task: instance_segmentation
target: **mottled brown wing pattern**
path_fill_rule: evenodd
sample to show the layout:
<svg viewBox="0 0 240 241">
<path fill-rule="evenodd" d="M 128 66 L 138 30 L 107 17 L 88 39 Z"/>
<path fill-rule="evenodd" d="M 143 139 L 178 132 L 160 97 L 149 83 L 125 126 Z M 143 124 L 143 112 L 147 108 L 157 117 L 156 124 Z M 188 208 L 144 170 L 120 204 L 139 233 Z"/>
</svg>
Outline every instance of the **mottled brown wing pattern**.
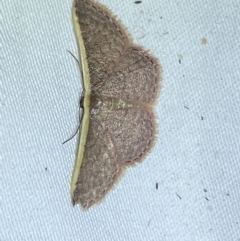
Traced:
<svg viewBox="0 0 240 241">
<path fill-rule="evenodd" d="M 89 130 L 86 143 L 84 156 L 78 178 L 77 185 L 74 194 L 73 202 L 76 203 L 80 202 L 84 209 L 89 207 L 103 198 L 117 180 L 125 166 L 140 162 L 146 153 L 152 147 L 155 137 L 155 124 L 153 114 L 150 110 L 141 108 L 135 109 L 122 109 L 109 111 L 111 108 L 110 104 L 111 102 L 110 98 L 105 99 L 100 97 L 96 100 L 92 97 L 91 113 L 90 118 Z"/>
<path fill-rule="evenodd" d="M 129 48 L 119 60 L 118 64 L 115 68 L 112 75 L 110 77 L 101 88 L 93 88 L 93 93 L 101 93 L 101 95 L 110 96 L 115 98 L 119 98 L 124 100 L 149 103 L 150 104 L 154 102 L 156 98 L 159 91 L 160 85 L 160 67 L 156 59 L 147 52 L 140 47 L 134 47 Z"/>
<path fill-rule="evenodd" d="M 80 23 L 81 31 L 86 51 L 91 83 L 92 87 L 93 86 L 99 87 L 108 79 L 117 63 L 118 63 L 119 59 L 124 52 L 129 42 L 129 40 L 123 29 L 119 23 L 113 17 L 109 16 L 109 11 L 102 6 L 93 1 L 85 0 L 76 1 L 76 14 Z"/>
<path fill-rule="evenodd" d="M 94 119 L 90 119 L 90 123 L 83 161 L 81 166 L 80 173 L 78 177 L 77 184 L 73 197 L 73 203 L 81 203 L 82 207 L 86 209 L 95 203 L 101 200 L 109 189 L 110 189 L 114 182 L 120 174 L 120 169 L 117 160 L 117 156 L 111 139 L 103 125 L 93 118 Z"/>
<path fill-rule="evenodd" d="M 117 154 L 119 156 L 118 160 L 125 164 L 133 164 L 141 161 L 144 155 L 152 146 L 154 142 L 155 138 L 155 122 L 153 114 L 150 110 L 144 109 L 123 109 L 121 110 L 116 110 L 109 113 L 104 123 L 107 127 L 109 134 L 110 135 Z"/>
</svg>

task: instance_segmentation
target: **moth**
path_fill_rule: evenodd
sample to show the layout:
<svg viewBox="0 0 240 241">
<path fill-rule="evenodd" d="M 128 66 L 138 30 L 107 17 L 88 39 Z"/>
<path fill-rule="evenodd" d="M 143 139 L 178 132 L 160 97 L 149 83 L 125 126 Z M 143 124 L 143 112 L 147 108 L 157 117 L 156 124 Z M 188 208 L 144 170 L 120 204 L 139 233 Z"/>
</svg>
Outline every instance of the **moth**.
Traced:
<svg viewBox="0 0 240 241">
<path fill-rule="evenodd" d="M 142 161 L 153 146 L 156 139 L 156 120 L 154 112 L 154 105 L 160 92 L 161 74 L 161 67 L 157 59 L 145 49 L 133 43 L 131 36 L 121 22 L 113 15 L 109 9 L 93 0 L 74 0 L 72 11 L 74 28 L 78 46 L 84 86 L 84 96 L 82 100 L 83 114 L 81 123 L 78 150 L 71 182 L 71 198 L 73 204 L 80 204 L 85 210 L 102 200 L 109 191 L 122 175 L 126 168 Z"/>
</svg>

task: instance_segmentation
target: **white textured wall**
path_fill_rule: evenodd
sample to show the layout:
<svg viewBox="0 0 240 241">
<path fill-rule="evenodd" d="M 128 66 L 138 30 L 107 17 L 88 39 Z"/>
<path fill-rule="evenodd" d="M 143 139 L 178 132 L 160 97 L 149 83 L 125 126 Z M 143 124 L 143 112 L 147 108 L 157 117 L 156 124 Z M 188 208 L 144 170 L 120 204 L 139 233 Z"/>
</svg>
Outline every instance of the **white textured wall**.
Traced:
<svg viewBox="0 0 240 241">
<path fill-rule="evenodd" d="M 142 164 L 128 170 L 126 174 L 100 205 L 94 207 L 83 213 L 79 207 L 72 207 L 69 193 L 71 176 L 74 163 L 77 141 L 76 137 L 65 145 L 60 144 L 69 137 L 78 124 L 78 102 L 82 90 L 79 71 L 74 59 L 65 50 L 69 50 L 78 57 L 71 17 L 72 0 L 26 1 L 13 0 L 0 3 L 1 57 L 1 90 L 0 94 L 1 134 L 0 150 L 1 160 L 1 217 L 0 240 L 122 240 L 190 240 L 240 240 L 240 77 L 240 2 L 236 0 L 224 0 L 218 1 L 200 0 L 192 1 L 142 0 L 142 4 L 135 4 L 133 0 L 100 0 L 116 13 L 132 34 L 136 42 L 151 50 L 160 60 L 163 66 L 164 74 L 163 87 L 157 108 L 159 119 L 159 137 L 155 148 Z M 202 46 L 201 39 L 205 37 L 208 43 Z"/>
</svg>

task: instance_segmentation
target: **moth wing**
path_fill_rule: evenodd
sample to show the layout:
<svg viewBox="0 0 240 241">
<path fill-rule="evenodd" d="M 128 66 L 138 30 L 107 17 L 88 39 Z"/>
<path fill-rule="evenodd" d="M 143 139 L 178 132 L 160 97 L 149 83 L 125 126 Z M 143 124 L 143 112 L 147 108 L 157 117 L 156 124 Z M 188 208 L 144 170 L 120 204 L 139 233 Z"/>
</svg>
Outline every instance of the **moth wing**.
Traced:
<svg viewBox="0 0 240 241">
<path fill-rule="evenodd" d="M 125 30 L 107 8 L 91 0 L 75 0 L 73 7 L 73 19 L 75 30 L 79 42 L 80 54 L 82 58 L 83 72 L 88 69 L 90 78 L 91 86 L 99 87 L 110 77 L 113 70 L 130 42 Z M 88 82 L 84 85 L 88 88 Z M 87 62 L 88 67 L 84 66 Z"/>
<path fill-rule="evenodd" d="M 126 101 L 144 102 L 145 103 L 154 104 L 160 89 L 161 78 L 160 75 L 161 71 L 161 67 L 158 62 L 156 58 L 140 47 L 134 46 L 128 49 L 123 55 L 120 59 L 118 64 L 115 68 L 113 73 L 109 79 L 105 83 L 100 89 L 94 88 L 92 92 L 101 93 L 101 95 L 122 99 Z"/>
<path fill-rule="evenodd" d="M 75 184 L 75 188 L 73 192 L 72 201 L 74 203 L 80 203 L 84 209 L 90 208 L 89 207 L 102 199 L 112 186 L 119 175 L 121 171 L 118 164 L 116 152 L 110 136 L 106 132 L 106 130 L 102 124 L 96 119 L 90 119 L 89 126 L 89 130 L 85 147 L 84 151 L 84 155 L 78 177 Z"/>
<path fill-rule="evenodd" d="M 109 134 L 116 151 L 120 165 L 129 165 L 134 164 L 137 162 L 141 162 L 143 159 L 153 146 L 155 142 L 156 126 L 154 114 L 152 108 L 139 108 L 135 109 L 134 108 L 130 109 L 126 109 L 116 110 L 109 113 L 107 118 L 104 122 L 108 129 Z"/>
</svg>

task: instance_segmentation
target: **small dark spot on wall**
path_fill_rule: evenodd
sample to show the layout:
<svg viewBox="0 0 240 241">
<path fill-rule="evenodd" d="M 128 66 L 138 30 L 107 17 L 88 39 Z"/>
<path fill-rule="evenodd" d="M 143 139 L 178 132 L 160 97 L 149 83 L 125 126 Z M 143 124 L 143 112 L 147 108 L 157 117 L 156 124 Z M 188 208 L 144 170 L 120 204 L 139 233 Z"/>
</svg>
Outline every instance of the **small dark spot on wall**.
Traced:
<svg viewBox="0 0 240 241">
<path fill-rule="evenodd" d="M 182 199 L 180 195 L 177 193 L 176 194 L 180 200 Z"/>
<path fill-rule="evenodd" d="M 182 54 L 178 54 L 178 59 L 180 65 L 182 63 L 183 55 Z"/>
<path fill-rule="evenodd" d="M 206 45 L 207 44 L 207 40 L 204 36 L 201 41 L 202 46 L 203 45 Z"/>
</svg>

